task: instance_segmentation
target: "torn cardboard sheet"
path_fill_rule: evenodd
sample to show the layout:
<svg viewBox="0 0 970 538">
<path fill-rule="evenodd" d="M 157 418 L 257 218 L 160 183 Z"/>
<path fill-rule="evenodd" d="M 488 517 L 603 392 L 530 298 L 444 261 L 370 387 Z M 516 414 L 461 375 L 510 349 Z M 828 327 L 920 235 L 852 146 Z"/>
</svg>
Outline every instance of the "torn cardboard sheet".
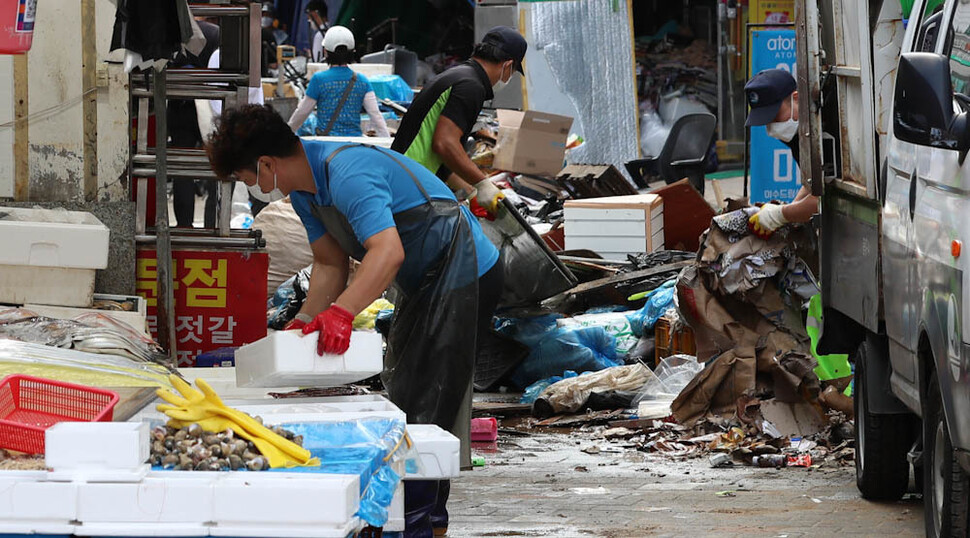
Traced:
<svg viewBox="0 0 970 538">
<path fill-rule="evenodd" d="M 670 406 L 674 417 L 683 425 L 690 426 L 710 412 L 718 415 L 731 414 L 735 411 L 738 398 L 754 392 L 757 363 L 754 347 L 740 347 L 727 351 L 711 361 L 704 370 L 697 375 L 677 397 Z"/>
</svg>

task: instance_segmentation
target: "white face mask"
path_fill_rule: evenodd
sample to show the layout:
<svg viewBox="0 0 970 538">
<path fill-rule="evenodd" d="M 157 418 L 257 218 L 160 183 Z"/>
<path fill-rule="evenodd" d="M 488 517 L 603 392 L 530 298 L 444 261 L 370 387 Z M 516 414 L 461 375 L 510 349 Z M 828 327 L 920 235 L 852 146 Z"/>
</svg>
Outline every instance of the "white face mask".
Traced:
<svg viewBox="0 0 970 538">
<path fill-rule="evenodd" d="M 790 116 L 788 120 L 777 122 L 772 122 L 766 126 L 766 131 L 769 136 L 785 142 L 791 141 L 797 133 L 798 127 L 798 121 L 793 119 L 791 112 L 793 109 L 793 95 L 791 98 L 790 112 Z"/>
<path fill-rule="evenodd" d="M 274 172 L 274 188 L 268 193 L 263 192 L 259 184 L 259 163 L 257 163 L 257 180 L 255 184 L 251 186 L 247 186 L 249 193 L 256 199 L 265 203 L 271 203 L 282 199 L 286 196 L 277 188 L 277 177 Z"/>
<path fill-rule="evenodd" d="M 512 74 L 511 72 L 508 80 L 503 80 L 502 74 L 504 75 L 505 70 L 503 65 L 502 73 L 498 81 L 492 86 L 493 90 L 493 93 L 497 93 L 507 86 L 511 78 Z"/>
</svg>

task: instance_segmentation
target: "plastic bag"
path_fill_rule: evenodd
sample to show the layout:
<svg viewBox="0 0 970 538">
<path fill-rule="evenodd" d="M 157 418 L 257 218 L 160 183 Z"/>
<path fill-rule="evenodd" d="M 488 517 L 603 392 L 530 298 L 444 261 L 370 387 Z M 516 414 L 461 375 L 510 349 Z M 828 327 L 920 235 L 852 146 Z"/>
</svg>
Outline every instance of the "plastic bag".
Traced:
<svg viewBox="0 0 970 538">
<path fill-rule="evenodd" d="M 668 401 L 672 402 L 691 381 L 694 377 L 704 369 L 704 365 L 697 362 L 696 357 L 685 355 L 673 355 L 662 360 L 660 364 L 648 375 L 648 379 L 643 385 L 634 401 L 638 404 L 643 401 Z"/>
<path fill-rule="evenodd" d="M 404 421 L 400 419 L 365 418 L 352 421 L 331 423 L 305 423 L 283 424 L 281 426 L 304 438 L 303 446 L 322 462 L 318 468 L 303 467 L 279 470 L 290 472 L 341 474 L 357 474 L 360 478 L 360 501 L 357 516 L 370 525 L 381 528 L 388 520 L 388 510 L 394 493 L 402 477 L 392 469 L 392 464 L 403 459 L 406 467 L 417 457 L 404 440 L 406 434 Z"/>
<path fill-rule="evenodd" d="M 575 371 L 568 370 L 561 376 L 552 376 L 548 378 L 537 381 L 525 389 L 524 393 L 520 399 L 520 404 L 532 404 L 544 390 L 553 384 L 563 380 L 575 377 L 578 375 Z"/>
<path fill-rule="evenodd" d="M 367 77 L 378 100 L 387 99 L 399 103 L 412 103 L 415 94 L 401 76 L 392 74 L 380 74 Z"/>
<path fill-rule="evenodd" d="M 272 329 L 282 330 L 286 324 L 293 319 L 302 307 L 308 292 L 312 268 L 311 264 L 283 283 L 279 287 L 267 304 L 267 326 Z"/>
<path fill-rule="evenodd" d="M 653 110 L 647 110 L 642 113 L 640 121 L 641 141 L 641 148 L 644 158 L 659 157 L 670 131 L 670 126 L 664 125 L 659 115 Z"/>
<path fill-rule="evenodd" d="M 538 410 L 540 402 L 545 410 L 542 414 L 549 416 L 562 413 L 574 413 L 582 409 L 590 395 L 594 392 L 623 391 L 634 391 L 642 387 L 652 378 L 656 377 L 647 367 L 641 364 L 608 368 L 597 372 L 587 372 L 573 379 L 562 380 L 546 388 L 539 396 L 539 401 L 535 403 Z"/>
<path fill-rule="evenodd" d="M 629 317 L 636 313 L 634 310 L 629 312 L 618 312 L 587 314 L 556 320 L 559 327 L 577 326 L 590 327 L 601 327 L 616 339 L 615 349 L 618 357 L 626 356 L 637 345 L 638 337 L 634 334 Z"/>
<path fill-rule="evenodd" d="M 355 317 L 353 324 L 354 329 L 361 329 L 374 330 L 378 315 L 383 311 L 394 311 L 394 305 L 385 299 L 379 298 Z"/>
<path fill-rule="evenodd" d="M 617 359 L 615 348 L 615 338 L 600 327 L 563 327 L 554 328 L 535 344 L 530 346 L 531 350 L 530 354 L 509 376 L 510 383 L 518 388 L 524 388 L 538 380 L 558 374 L 567 370 L 582 371 L 597 371 L 621 364 Z"/>
<path fill-rule="evenodd" d="M 639 310 L 630 315 L 629 318 L 633 332 L 637 337 L 642 336 L 645 332 L 653 330 L 658 320 L 663 316 L 666 311 L 674 306 L 675 287 L 676 279 L 673 279 L 666 282 L 650 294 L 645 305 Z"/>
<path fill-rule="evenodd" d="M 496 324 L 496 330 L 500 333 L 513 338 L 526 346 L 533 348 L 544 338 L 557 329 L 557 320 L 563 317 L 561 314 L 548 314 L 530 318 L 500 318 Z"/>
</svg>

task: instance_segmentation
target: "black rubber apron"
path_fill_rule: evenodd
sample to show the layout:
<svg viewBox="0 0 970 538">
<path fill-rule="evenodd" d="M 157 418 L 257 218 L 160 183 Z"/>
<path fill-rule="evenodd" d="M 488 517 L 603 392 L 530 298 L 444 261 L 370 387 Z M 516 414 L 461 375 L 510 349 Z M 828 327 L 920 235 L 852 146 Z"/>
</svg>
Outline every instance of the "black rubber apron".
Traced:
<svg viewBox="0 0 970 538">
<path fill-rule="evenodd" d="M 350 144 L 340 147 L 329 155 L 325 162 L 326 187 L 329 191 L 329 163 L 338 154 L 350 148 L 365 147 L 392 160 L 408 173 L 425 200 L 423 205 L 392 215 L 406 255 L 395 279 L 398 295 L 394 318 L 388 336 L 388 345 L 382 379 L 392 402 L 406 412 L 409 423 L 437 425 L 455 434 L 462 442 L 463 466 L 469 465 L 470 402 L 476 346 L 478 290 L 478 267 L 472 231 L 457 201 L 431 199 L 417 177 L 390 152 L 367 145 Z M 327 231 L 351 257 L 361 261 L 366 253 L 345 216 L 334 207 L 311 204 L 312 213 L 323 223 Z"/>
</svg>

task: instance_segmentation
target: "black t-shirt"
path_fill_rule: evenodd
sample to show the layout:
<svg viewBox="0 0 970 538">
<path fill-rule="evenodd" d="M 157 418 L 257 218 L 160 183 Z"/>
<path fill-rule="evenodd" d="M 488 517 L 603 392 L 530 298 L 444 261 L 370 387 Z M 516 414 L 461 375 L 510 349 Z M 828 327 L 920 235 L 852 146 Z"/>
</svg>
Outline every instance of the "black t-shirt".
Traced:
<svg viewBox="0 0 970 538">
<path fill-rule="evenodd" d="M 420 91 L 402 120 L 391 148 L 417 161 L 444 180 L 452 173 L 432 150 L 433 137 L 439 118 L 443 116 L 451 120 L 462 130 L 463 138 L 470 134 L 485 101 L 494 98 L 490 81 L 485 71 L 477 61 L 471 59 L 440 74 Z"/>
</svg>

